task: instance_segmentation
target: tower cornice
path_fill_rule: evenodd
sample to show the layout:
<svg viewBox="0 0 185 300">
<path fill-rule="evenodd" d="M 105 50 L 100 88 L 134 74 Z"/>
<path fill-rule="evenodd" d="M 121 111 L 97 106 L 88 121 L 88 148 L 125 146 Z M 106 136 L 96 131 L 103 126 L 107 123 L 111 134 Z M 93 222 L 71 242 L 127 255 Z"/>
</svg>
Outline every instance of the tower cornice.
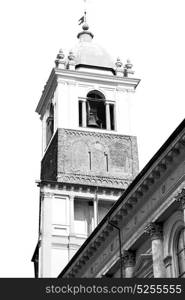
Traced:
<svg viewBox="0 0 185 300">
<path fill-rule="evenodd" d="M 42 117 L 42 115 L 43 107 L 45 106 L 48 99 L 54 92 L 57 85 L 57 83 L 55 69 L 53 68 L 48 79 L 48 80 L 45 85 L 41 96 L 38 104 L 35 111 Z"/>
<path fill-rule="evenodd" d="M 75 70 L 69 70 L 63 69 L 53 68 L 49 77 L 48 81 L 47 81 L 43 91 L 36 109 L 36 112 L 42 116 L 43 109 L 48 102 L 55 90 L 58 83 L 62 83 L 67 82 L 72 80 L 78 82 L 89 82 L 93 83 L 93 82 L 106 85 L 112 86 L 118 88 L 124 89 L 128 91 L 134 92 L 136 88 L 140 81 L 140 79 L 134 78 L 124 77 L 120 77 L 114 76 L 95 73 L 79 71 Z"/>
<path fill-rule="evenodd" d="M 71 79 L 79 81 L 83 80 L 84 81 L 90 81 L 90 82 L 94 81 L 106 84 L 106 83 L 116 86 L 122 86 L 129 87 L 135 89 L 139 83 L 140 81 L 140 79 L 129 77 L 119 77 L 108 75 L 96 73 L 86 72 L 74 70 L 65 70 L 55 69 L 55 74 L 59 77 L 57 78 L 67 79 Z"/>
</svg>

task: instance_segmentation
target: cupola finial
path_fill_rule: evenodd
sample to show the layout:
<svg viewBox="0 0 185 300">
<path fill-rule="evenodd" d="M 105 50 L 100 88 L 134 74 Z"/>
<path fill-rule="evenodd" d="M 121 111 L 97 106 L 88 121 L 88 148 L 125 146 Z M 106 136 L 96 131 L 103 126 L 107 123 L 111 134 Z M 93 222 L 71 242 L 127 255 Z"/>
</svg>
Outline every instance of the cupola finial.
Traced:
<svg viewBox="0 0 185 300">
<path fill-rule="evenodd" d="M 83 31 L 78 34 L 77 36 L 79 39 L 82 35 L 86 34 L 90 36 L 92 38 L 93 38 L 93 34 L 87 30 L 89 30 L 89 25 L 87 23 L 87 11 L 86 4 L 86 0 L 84 0 L 84 12 L 83 16 L 79 19 L 78 24 L 79 25 L 83 24 L 82 27 Z"/>
</svg>

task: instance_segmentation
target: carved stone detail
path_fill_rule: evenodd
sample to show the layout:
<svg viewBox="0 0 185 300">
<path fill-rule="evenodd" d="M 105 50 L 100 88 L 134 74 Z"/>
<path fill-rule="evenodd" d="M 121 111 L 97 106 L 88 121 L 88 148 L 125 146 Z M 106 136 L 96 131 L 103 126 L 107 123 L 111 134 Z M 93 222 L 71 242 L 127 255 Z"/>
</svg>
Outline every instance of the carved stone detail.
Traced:
<svg viewBox="0 0 185 300">
<path fill-rule="evenodd" d="M 149 223 L 145 228 L 145 233 L 149 235 L 150 236 L 152 240 L 158 239 L 162 239 L 163 233 L 162 225 L 159 223 Z"/>
<path fill-rule="evenodd" d="M 52 198 L 54 194 L 49 192 L 41 192 L 40 195 L 41 195 L 41 199 L 48 198 Z"/>
<path fill-rule="evenodd" d="M 124 72 L 123 68 L 123 64 L 118 56 L 116 63 L 115 62 L 116 70 L 116 75 L 119 76 L 123 76 L 123 72 Z"/>
<path fill-rule="evenodd" d="M 114 139 L 129 141 L 130 139 L 129 137 L 125 136 L 124 136 L 113 134 L 110 135 L 110 134 L 95 132 L 88 131 L 72 130 L 65 129 L 65 131 L 64 129 L 66 135 L 79 136 L 92 136 L 100 138 L 105 138 L 111 140 L 116 140 Z"/>
<path fill-rule="evenodd" d="M 135 264 L 135 253 L 131 251 L 125 250 L 124 251 L 122 256 L 124 267 L 133 267 Z"/>
<path fill-rule="evenodd" d="M 116 63 L 115 64 L 117 68 L 121 68 L 123 65 L 123 64 L 118 56 Z"/>
<path fill-rule="evenodd" d="M 182 209 L 185 209 L 185 188 L 183 188 L 181 192 L 175 197 L 176 200 L 180 205 Z"/>
<path fill-rule="evenodd" d="M 125 189 L 129 184 L 131 180 L 132 179 L 126 179 L 114 177 L 110 178 L 101 176 L 92 176 L 84 175 L 72 174 L 66 175 L 60 175 L 58 176 L 58 180 L 63 182 L 70 183 L 76 183 L 101 186 L 107 186 L 107 187 L 111 186 L 113 187 Z"/>
<path fill-rule="evenodd" d="M 65 66 L 65 58 L 64 60 L 65 56 L 62 49 L 60 49 L 58 54 L 57 55 L 55 62 L 56 67 L 59 68 L 64 68 Z"/>
<path fill-rule="evenodd" d="M 69 62 L 69 67 L 74 66 L 75 66 L 75 56 L 73 52 L 74 51 L 70 51 L 68 57 L 68 61 L 69 59 L 68 64 Z"/>
<path fill-rule="evenodd" d="M 134 74 L 134 71 L 132 69 L 133 66 L 129 59 L 127 59 L 127 61 L 124 67 L 124 76 L 127 77 L 128 77 L 129 74 Z"/>
</svg>

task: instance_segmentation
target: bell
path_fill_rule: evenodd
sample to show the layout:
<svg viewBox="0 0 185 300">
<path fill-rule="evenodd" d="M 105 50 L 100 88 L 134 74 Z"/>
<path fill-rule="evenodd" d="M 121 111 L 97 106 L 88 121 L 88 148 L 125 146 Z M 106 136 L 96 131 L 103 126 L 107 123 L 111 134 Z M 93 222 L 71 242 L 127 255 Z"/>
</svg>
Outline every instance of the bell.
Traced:
<svg viewBox="0 0 185 300">
<path fill-rule="evenodd" d="M 99 123 L 99 119 L 97 115 L 97 108 L 95 107 L 90 107 L 90 109 L 88 115 L 88 126 L 91 127 L 99 128 L 100 127 Z"/>
</svg>

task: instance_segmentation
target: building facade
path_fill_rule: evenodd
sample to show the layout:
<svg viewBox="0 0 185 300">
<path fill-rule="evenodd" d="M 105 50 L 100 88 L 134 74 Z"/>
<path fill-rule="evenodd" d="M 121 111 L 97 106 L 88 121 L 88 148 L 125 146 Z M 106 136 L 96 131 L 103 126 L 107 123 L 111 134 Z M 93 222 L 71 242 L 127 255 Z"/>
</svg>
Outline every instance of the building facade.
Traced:
<svg viewBox="0 0 185 300">
<path fill-rule="evenodd" d="M 173 278 L 178 277 L 185 278 L 185 119 L 182 122 L 154 156 L 128 187 L 91 235 L 81 247 L 61 273 L 59 277 L 64 278 L 96 278 L 107 277 L 111 278 L 122 277 L 128 278 L 133 277 L 143 278 L 144 277 L 152 277 L 157 278 L 164 277 Z"/>
<path fill-rule="evenodd" d="M 128 61 L 124 66 L 119 58 L 114 64 L 108 52 L 94 42 L 93 35 L 89 30 L 88 24 L 84 23 L 81 31 L 78 35 L 78 43 L 67 56 L 60 49 L 55 62 L 55 67 L 52 71 L 46 84 L 36 110 L 40 117 L 42 124 L 42 148 L 41 177 L 38 183 L 40 190 L 39 239 L 32 260 L 35 266 L 35 277 L 57 277 L 61 271 L 71 259 L 87 238 L 102 220 L 115 202 L 126 189 L 138 173 L 138 158 L 136 137 L 132 136 L 130 132 L 130 120 L 129 116 L 130 106 L 130 100 L 133 95 L 140 80 L 133 77 L 132 64 Z"/>
</svg>

